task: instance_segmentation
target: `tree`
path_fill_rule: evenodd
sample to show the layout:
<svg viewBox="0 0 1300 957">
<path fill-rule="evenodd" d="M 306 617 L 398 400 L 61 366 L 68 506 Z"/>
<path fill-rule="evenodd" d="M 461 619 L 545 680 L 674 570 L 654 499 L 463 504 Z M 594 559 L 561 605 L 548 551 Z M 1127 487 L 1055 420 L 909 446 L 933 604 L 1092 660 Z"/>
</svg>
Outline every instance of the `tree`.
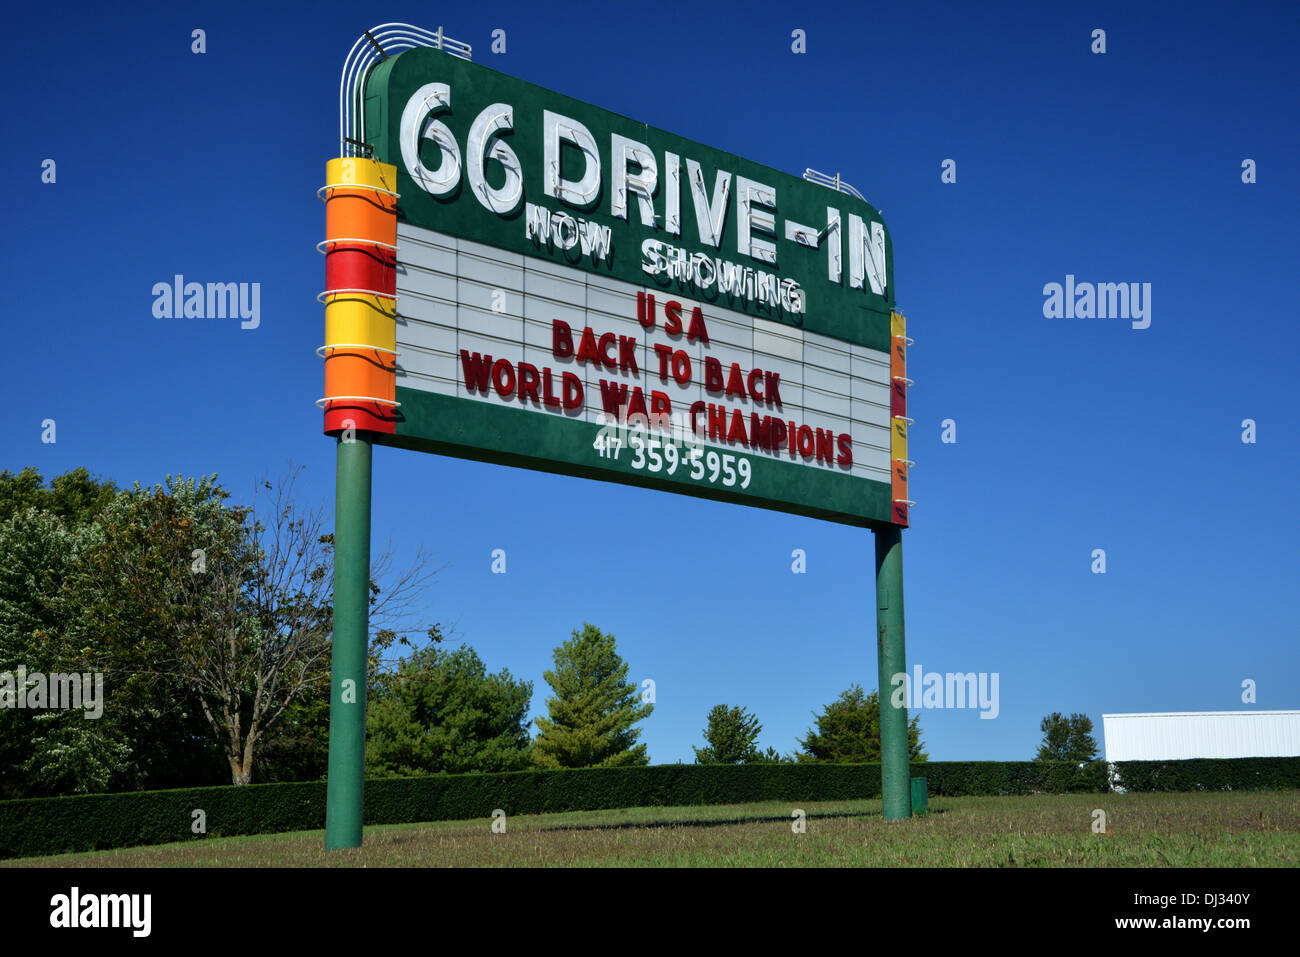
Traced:
<svg viewBox="0 0 1300 957">
<path fill-rule="evenodd" d="M 225 759 L 233 784 L 251 783 L 260 746 L 296 704 L 304 727 L 322 727 L 320 703 L 328 685 L 332 631 L 333 536 L 325 532 L 324 509 L 302 506 L 293 485 L 299 468 L 274 485 L 266 481 L 251 507 L 226 505 L 229 493 L 216 484 L 216 475 L 199 480 L 167 477 L 166 485 L 123 493 L 104 513 L 105 541 L 89 553 L 82 582 L 86 629 L 103 635 L 118 667 L 141 696 L 180 693 L 201 715 Z M 431 577 L 423 553 L 385 592 L 374 579 L 387 577 L 392 555 L 386 553 L 372 566 L 371 621 L 378 626 L 405 610 L 412 594 Z M 396 633 L 382 629 L 381 645 Z"/>
<path fill-rule="evenodd" d="M 649 763 L 645 744 L 635 742 L 641 731 L 632 726 L 652 713 L 654 704 L 641 704 L 636 685 L 627 681 L 628 665 L 617 653 L 614 634 L 605 634 L 587 622 L 580 631 L 574 630 L 570 639 L 554 650 L 555 669 L 543 674 L 555 694 L 547 701 L 549 716 L 535 719 L 540 732 L 534 742 L 534 761 L 543 768 L 645 765 Z"/>
<path fill-rule="evenodd" d="M 714 705 L 709 713 L 704 734 L 707 744 L 705 748 L 693 748 L 697 764 L 723 764 L 756 763 L 764 761 L 764 755 L 756 748 L 756 741 L 763 728 L 756 717 L 739 706 Z"/>
<path fill-rule="evenodd" d="M 167 477 L 166 484 L 124 492 L 103 512 L 100 522 L 105 537 L 83 562 L 75 589 L 84 613 L 74 625 L 75 634 L 118 690 L 122 701 L 146 714 L 152 702 L 178 700 L 189 704 L 215 739 L 236 784 L 251 781 L 251 760 L 245 764 L 245 743 L 253 748 L 265 722 L 264 708 L 248 707 L 237 678 L 226 681 L 254 666 L 254 656 L 247 646 L 254 622 L 242 594 L 254 581 L 256 562 L 247 540 L 248 509 L 224 504 L 229 495 L 211 476 L 200 480 Z"/>
<path fill-rule="evenodd" d="M 1092 736 L 1093 725 L 1091 720 L 1086 714 L 1074 713 L 1066 717 L 1057 711 L 1045 717 L 1039 725 L 1044 737 L 1036 756 L 1037 761 L 1057 761 L 1084 762 L 1094 760 L 1098 750 L 1095 740 Z"/>
<path fill-rule="evenodd" d="M 63 639 L 63 625 L 75 611 L 69 604 L 62 583 L 77 567 L 83 553 L 97 541 L 97 529 L 92 525 L 71 526 L 54 514 L 27 505 L 0 524 L 0 672 L 12 677 L 21 672 L 52 674 L 71 672 Z M 117 771 L 130 755 L 129 743 L 117 723 L 113 709 L 91 721 L 84 710 L 18 710 L 9 706 L 0 711 L 0 797 L 10 798 L 105 791 L 120 777 Z"/>
<path fill-rule="evenodd" d="M 324 780 L 327 772 L 330 689 L 326 682 L 292 700 L 278 722 L 263 735 L 254 759 L 254 779 L 263 783 Z"/>
<path fill-rule="evenodd" d="M 104 713 L 93 721 L 74 711 L 0 709 L 0 797 L 213 784 L 225 779 L 244 784 L 257 772 L 272 780 L 319 778 L 325 770 L 329 699 L 333 538 L 324 532 L 322 512 L 297 506 L 292 474 L 275 487 L 265 482 L 251 509 L 230 505 L 215 476 L 198 480 L 167 477 L 166 485 L 122 491 L 80 469 L 55 477 L 47 486 L 36 468 L 0 473 L 0 671 L 103 674 Z M 404 620 L 420 585 L 430 577 L 422 551 L 408 571 L 395 576 L 388 550 L 371 566 L 371 619 L 379 628 L 369 648 L 372 672 L 400 633 L 385 626 Z"/>
<path fill-rule="evenodd" d="M 29 466 L 16 475 L 8 470 L 0 471 L 0 522 L 28 508 L 56 515 L 72 526 L 80 526 L 93 521 L 97 516 L 115 497 L 118 491 L 114 482 L 95 479 L 83 466 L 53 478 L 46 488 L 41 474 L 36 468 Z"/>
<path fill-rule="evenodd" d="M 367 709 L 367 774 L 375 776 L 404 776 L 433 773 L 498 772 L 524 769 L 532 764 L 528 716 L 533 690 L 532 682 L 516 681 L 507 669 L 491 675 L 476 652 L 465 643 L 453 651 L 439 648 L 440 632 L 436 632 L 433 644 L 415 651 L 393 671 L 375 676 Z"/>
<path fill-rule="evenodd" d="M 19 474 L 0 472 L 0 672 L 12 674 L 20 667 L 49 676 L 90 672 L 88 689 L 95 687 L 94 672 L 102 673 L 102 696 L 93 718 L 87 709 L 0 710 L 0 797 L 20 797 L 218 783 L 222 780 L 200 716 L 176 694 L 135 695 L 132 671 L 122 668 L 100 630 L 87 628 L 89 614 L 81 584 L 91 554 L 103 546 L 102 512 L 120 494 L 111 482 L 99 481 L 82 468 L 54 477 L 46 488 L 38 470 L 29 467 Z"/>
<path fill-rule="evenodd" d="M 855 683 L 824 709 L 820 716 L 816 715 L 816 731 L 811 730 L 798 742 L 803 750 L 799 760 L 844 763 L 879 762 L 881 757 L 880 716 L 879 696 L 877 690 L 865 695 L 861 686 Z M 917 762 L 927 761 L 928 756 L 921 748 L 919 724 L 919 715 L 914 714 L 908 724 L 908 740 L 909 760 Z"/>
</svg>

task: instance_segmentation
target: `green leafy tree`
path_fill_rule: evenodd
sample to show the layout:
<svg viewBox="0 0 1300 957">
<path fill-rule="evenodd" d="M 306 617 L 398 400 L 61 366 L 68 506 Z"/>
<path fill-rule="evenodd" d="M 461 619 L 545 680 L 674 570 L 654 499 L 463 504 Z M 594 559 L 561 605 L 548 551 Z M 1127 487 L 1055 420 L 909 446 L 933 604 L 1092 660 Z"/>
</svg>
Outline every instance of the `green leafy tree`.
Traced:
<svg viewBox="0 0 1300 957">
<path fill-rule="evenodd" d="M 264 783 L 319 780 L 325 780 L 328 762 L 329 690 L 327 682 L 307 690 L 289 703 L 279 721 L 268 730 L 255 754 L 254 779 Z"/>
<path fill-rule="evenodd" d="M 528 713 L 533 691 L 532 682 L 515 680 L 507 669 L 490 675 L 478 654 L 467 644 L 451 651 L 438 647 L 439 632 L 434 642 L 402 660 L 395 671 L 376 675 L 367 705 L 367 773 L 374 776 L 405 776 L 433 773 L 493 772 L 519 770 L 531 765 Z"/>
<path fill-rule="evenodd" d="M 104 672 L 114 691 L 113 704 L 133 725 L 133 737 L 150 738 L 159 722 L 182 721 L 188 733 L 178 749 L 168 736 L 159 736 L 160 747 L 146 747 L 132 757 L 143 786 L 156 787 L 178 775 L 215 784 L 192 762 L 213 749 L 232 767 L 228 737 L 215 735 L 221 716 L 232 715 L 256 735 L 263 723 L 241 706 L 239 691 L 221 683 L 218 674 L 245 666 L 249 658 L 240 642 L 249 629 L 248 616 L 236 597 L 251 579 L 255 565 L 246 538 L 247 509 L 225 504 L 229 495 L 214 478 L 190 479 L 167 477 L 166 484 L 121 492 L 99 517 L 102 540 L 84 556 L 70 590 L 82 612 L 70 625 L 70 634 L 91 667 Z M 214 707 L 212 697 L 224 699 Z"/>
<path fill-rule="evenodd" d="M 763 728 L 757 718 L 741 706 L 714 705 L 708 715 L 704 735 L 707 745 L 703 748 L 694 748 L 696 764 L 723 764 L 756 763 L 764 761 L 764 755 L 757 750 L 756 741 Z"/>
<path fill-rule="evenodd" d="M 865 693 L 860 685 L 854 684 L 824 709 L 821 715 L 815 715 L 817 730 L 810 730 L 799 742 L 802 749 L 799 760 L 841 763 L 877 762 L 881 759 L 880 708 L 878 692 Z M 908 724 L 909 761 L 920 762 L 927 760 L 929 756 L 921 749 L 919 715 L 914 714 Z"/>
<path fill-rule="evenodd" d="M 587 622 L 580 631 L 574 630 L 570 639 L 554 650 L 555 669 L 543 673 L 554 694 L 548 701 L 548 716 L 535 719 L 540 731 L 534 742 L 535 763 L 543 768 L 648 765 L 646 746 L 636 741 L 641 731 L 633 726 L 653 712 L 653 704 L 641 702 L 636 685 L 627 681 L 628 665 L 617 653 L 614 634 L 605 634 Z"/>
<path fill-rule="evenodd" d="M 168 477 L 165 485 L 121 491 L 80 468 L 45 483 L 36 469 L 0 473 L 0 671 L 103 673 L 104 715 L 89 722 L 81 712 L 0 709 L 0 797 L 20 797 L 63 793 L 249 782 L 256 771 L 267 780 L 318 778 L 324 773 L 327 752 L 329 652 L 332 623 L 332 536 L 324 533 L 321 513 L 297 505 L 290 476 L 249 508 L 232 505 L 213 476 L 199 480 Z M 381 626 L 370 647 L 372 671 L 399 634 L 382 624 L 401 620 L 427 574 L 422 552 L 407 572 L 394 576 L 387 551 L 372 566 L 371 621 Z"/>
<path fill-rule="evenodd" d="M 98 529 L 93 525 L 70 525 L 57 515 L 28 506 L 0 523 L 0 670 L 15 682 L 22 671 L 50 675 L 84 670 L 74 666 L 65 638 L 65 624 L 76 612 L 64 590 L 64 581 L 75 572 L 82 555 L 98 541 Z M 130 755 L 130 744 L 113 709 L 102 709 L 98 719 L 87 719 L 87 710 L 20 710 L 10 707 L 0 710 L 0 795 L 7 798 L 104 791 L 123 779 L 118 770 Z"/>
<path fill-rule="evenodd" d="M 8 470 L 0 472 L 0 522 L 28 508 L 58 516 L 71 526 L 84 525 L 94 520 L 98 515 L 116 496 L 118 490 L 114 482 L 95 479 L 83 466 L 53 478 L 47 486 L 38 470 L 29 466 L 17 475 Z"/>
<path fill-rule="evenodd" d="M 1055 712 L 1043 718 L 1039 726 L 1044 736 L 1036 756 L 1037 761 L 1061 761 L 1084 762 L 1094 760 L 1099 749 L 1092 735 L 1093 725 L 1087 714 L 1075 713 L 1068 716 Z"/>
<path fill-rule="evenodd" d="M 30 508 L 45 512 L 45 504 L 49 491 L 45 486 L 41 473 L 34 467 L 29 466 L 16 474 L 7 469 L 0 472 L 0 519 L 7 519 Z"/>
<path fill-rule="evenodd" d="M 109 648 L 125 691 L 142 699 L 176 697 L 203 717 L 210 741 L 220 748 L 233 784 L 251 783 L 262 745 L 294 718 L 293 731 L 318 735 L 324 727 L 323 690 L 328 685 L 332 624 L 333 538 L 325 531 L 324 510 L 302 505 L 294 489 L 295 471 L 275 485 L 267 481 L 250 507 L 227 505 L 229 493 L 216 484 L 215 475 L 200 480 L 167 477 L 166 485 L 123 493 L 100 517 L 106 534 L 102 546 L 87 553 L 80 604 L 86 609 L 85 630 Z M 371 622 L 378 625 L 393 617 L 429 577 L 422 555 L 384 591 L 376 582 L 389 568 L 390 556 L 385 552 L 371 569 Z M 312 751 L 318 766 L 323 746 L 316 736 Z M 287 764 L 280 748 L 279 767 Z"/>
<path fill-rule="evenodd" d="M 92 627 L 84 587 L 91 558 L 105 544 L 104 512 L 120 495 L 113 483 L 94 479 L 83 467 L 55 477 L 46 486 L 37 470 L 29 467 L 19 474 L 0 472 L 0 670 L 12 674 L 20 667 L 47 675 L 103 673 L 102 695 L 97 718 L 88 719 L 86 709 L 0 710 L 0 795 L 14 797 L 219 783 L 213 749 L 206 744 L 202 718 L 174 695 L 133 696 L 130 692 L 131 669 L 123 668 L 100 630 Z"/>
</svg>

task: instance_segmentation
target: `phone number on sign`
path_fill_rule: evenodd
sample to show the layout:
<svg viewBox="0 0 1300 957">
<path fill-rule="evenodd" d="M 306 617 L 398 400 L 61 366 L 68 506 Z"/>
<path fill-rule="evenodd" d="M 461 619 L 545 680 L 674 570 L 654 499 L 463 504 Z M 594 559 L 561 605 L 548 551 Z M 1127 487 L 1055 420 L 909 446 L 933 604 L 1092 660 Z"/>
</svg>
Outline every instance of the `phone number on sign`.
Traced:
<svg viewBox="0 0 1300 957">
<path fill-rule="evenodd" d="M 720 483 L 725 487 L 748 488 L 752 477 L 752 464 L 747 458 L 697 447 L 690 447 L 680 451 L 676 442 L 665 441 L 632 433 L 627 436 L 627 447 L 632 452 L 631 467 L 638 470 L 674 475 L 680 465 L 684 471 L 689 468 L 689 477 L 696 481 L 706 480 L 712 484 Z M 623 444 L 621 439 L 602 435 L 597 437 L 594 446 L 602 458 L 618 459 Z"/>
</svg>

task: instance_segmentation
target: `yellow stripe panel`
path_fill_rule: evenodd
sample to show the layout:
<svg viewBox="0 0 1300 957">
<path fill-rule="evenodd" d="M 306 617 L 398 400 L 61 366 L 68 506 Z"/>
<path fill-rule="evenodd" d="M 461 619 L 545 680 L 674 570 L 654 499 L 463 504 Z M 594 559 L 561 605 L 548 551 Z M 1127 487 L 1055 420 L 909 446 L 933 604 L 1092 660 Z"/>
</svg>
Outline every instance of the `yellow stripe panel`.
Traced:
<svg viewBox="0 0 1300 957">
<path fill-rule="evenodd" d="M 906 322 L 905 317 L 896 312 L 891 312 L 891 337 L 900 337 L 906 335 L 905 330 Z"/>
<path fill-rule="evenodd" d="M 891 418 L 891 460 L 907 460 L 907 424 L 902 418 Z"/>
<path fill-rule="evenodd" d="M 326 334 L 325 345 L 344 344 L 357 344 L 368 345 L 383 349 L 395 350 L 395 300 L 381 297 L 358 294 L 337 294 L 326 297 Z"/>
<path fill-rule="evenodd" d="M 354 157 L 330 159 L 327 164 L 326 185 L 351 185 L 377 188 L 396 192 L 396 165 L 382 163 L 374 160 Z"/>
</svg>

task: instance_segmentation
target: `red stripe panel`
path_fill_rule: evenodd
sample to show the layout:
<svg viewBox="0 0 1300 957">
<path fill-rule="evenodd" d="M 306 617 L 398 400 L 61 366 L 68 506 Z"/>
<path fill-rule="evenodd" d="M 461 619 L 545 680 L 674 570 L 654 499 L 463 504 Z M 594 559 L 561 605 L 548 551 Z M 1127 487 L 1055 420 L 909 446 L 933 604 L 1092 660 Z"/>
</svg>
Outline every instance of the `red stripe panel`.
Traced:
<svg viewBox="0 0 1300 957">
<path fill-rule="evenodd" d="M 905 527 L 909 525 L 908 514 L 908 504 L 904 501 L 893 501 L 893 524 L 899 525 Z"/>
<path fill-rule="evenodd" d="M 342 431 L 347 428 L 390 434 L 395 434 L 396 411 L 393 407 L 371 402 L 351 402 L 346 399 L 330 403 L 324 414 L 324 432 L 328 434 Z"/>
<path fill-rule="evenodd" d="M 906 418 L 906 392 L 907 388 L 905 382 L 899 379 L 891 379 L 891 417 L 896 416 L 901 416 Z"/>
<path fill-rule="evenodd" d="M 396 296 L 395 276 L 395 252 L 378 247 L 340 244 L 327 247 L 326 264 L 326 290 L 357 289 Z"/>
</svg>

